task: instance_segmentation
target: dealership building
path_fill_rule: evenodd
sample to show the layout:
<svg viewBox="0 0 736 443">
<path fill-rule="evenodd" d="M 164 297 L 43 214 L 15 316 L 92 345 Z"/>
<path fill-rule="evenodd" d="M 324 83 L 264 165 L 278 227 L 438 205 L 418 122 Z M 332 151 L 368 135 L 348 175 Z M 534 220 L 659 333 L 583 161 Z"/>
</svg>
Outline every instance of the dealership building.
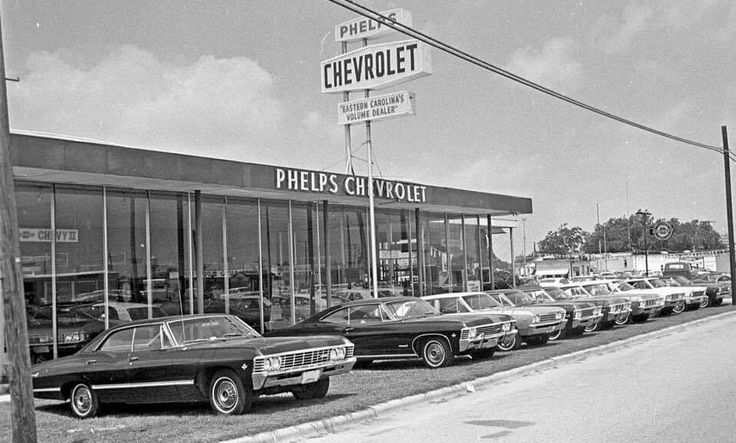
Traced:
<svg viewBox="0 0 736 443">
<path fill-rule="evenodd" d="M 366 177 L 216 159 L 26 134 L 14 133 L 10 137 L 26 302 L 29 314 L 29 340 L 39 346 L 47 340 L 50 355 L 62 355 L 63 341 L 73 340 L 66 334 L 85 319 L 123 319 L 115 312 L 95 317 L 100 304 L 140 303 L 134 316 L 199 312 L 231 312 L 244 318 L 257 329 L 286 327 L 328 305 L 370 295 L 371 258 Z M 491 280 L 493 234 L 510 233 L 514 225 L 507 220 L 532 211 L 532 199 L 382 179 L 374 182 L 376 247 L 379 293 L 418 296 L 440 292 L 480 289 Z M 45 320 L 53 326 L 45 333 L 34 333 Z M 97 304 L 97 310 L 75 310 L 76 306 Z"/>
</svg>

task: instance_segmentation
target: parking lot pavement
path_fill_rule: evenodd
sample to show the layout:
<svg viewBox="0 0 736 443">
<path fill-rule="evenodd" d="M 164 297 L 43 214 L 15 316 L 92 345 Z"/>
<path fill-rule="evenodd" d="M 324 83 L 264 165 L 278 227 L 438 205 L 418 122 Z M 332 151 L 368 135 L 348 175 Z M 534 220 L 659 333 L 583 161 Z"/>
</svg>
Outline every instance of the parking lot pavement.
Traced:
<svg viewBox="0 0 736 443">
<path fill-rule="evenodd" d="M 730 383 L 733 357 L 732 344 L 736 338 L 736 317 L 730 316 L 671 332 L 658 338 L 626 346 L 616 351 L 599 355 L 591 355 L 501 383 L 476 387 L 473 392 L 458 397 L 396 410 L 391 413 L 341 432 L 320 437 L 323 442 L 369 442 L 390 439 L 398 441 L 461 441 L 480 440 L 523 441 L 567 441 L 571 439 L 597 441 L 732 441 L 736 431 L 736 422 L 732 417 L 732 400 L 736 395 L 736 385 Z"/>
</svg>

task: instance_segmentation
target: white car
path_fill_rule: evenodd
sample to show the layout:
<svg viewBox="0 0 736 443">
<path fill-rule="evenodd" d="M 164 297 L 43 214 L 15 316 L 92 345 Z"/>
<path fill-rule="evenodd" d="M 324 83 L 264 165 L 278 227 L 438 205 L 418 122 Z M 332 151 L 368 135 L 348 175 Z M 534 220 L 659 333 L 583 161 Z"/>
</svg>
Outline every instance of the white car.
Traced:
<svg viewBox="0 0 736 443">
<path fill-rule="evenodd" d="M 670 286 L 663 280 L 659 278 L 645 277 L 628 278 L 625 281 L 635 288 L 652 291 L 664 296 L 664 304 L 660 312 L 661 314 L 680 313 L 684 311 L 685 307 L 685 295 L 686 291 L 681 287 L 674 287 Z"/>
</svg>

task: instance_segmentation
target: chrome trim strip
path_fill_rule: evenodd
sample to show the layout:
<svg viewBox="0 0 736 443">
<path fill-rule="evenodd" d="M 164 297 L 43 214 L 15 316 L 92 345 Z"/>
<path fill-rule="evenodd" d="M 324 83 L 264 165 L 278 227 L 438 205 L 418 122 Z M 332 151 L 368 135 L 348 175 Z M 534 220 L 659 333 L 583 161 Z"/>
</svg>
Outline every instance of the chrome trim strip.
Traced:
<svg viewBox="0 0 736 443">
<path fill-rule="evenodd" d="M 33 392 L 59 392 L 61 391 L 61 387 L 57 387 L 55 388 L 43 388 L 33 389 Z"/>
<path fill-rule="evenodd" d="M 114 389 L 148 388 L 153 387 L 175 386 L 190 385 L 194 385 L 194 380 L 179 380 L 177 381 L 149 382 L 133 383 L 108 384 L 100 385 L 92 385 L 91 388 L 99 390 Z"/>
</svg>

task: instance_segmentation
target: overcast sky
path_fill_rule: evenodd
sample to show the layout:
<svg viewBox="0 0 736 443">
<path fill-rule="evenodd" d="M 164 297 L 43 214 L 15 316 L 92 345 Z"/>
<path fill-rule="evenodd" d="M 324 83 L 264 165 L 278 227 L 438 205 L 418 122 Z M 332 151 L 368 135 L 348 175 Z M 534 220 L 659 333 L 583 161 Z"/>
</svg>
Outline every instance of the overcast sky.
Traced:
<svg viewBox="0 0 736 443">
<path fill-rule="evenodd" d="M 214 1 L 24 0 L 3 2 L 2 14 L 7 76 L 20 76 L 21 83 L 8 83 L 11 130 L 30 130 L 93 139 L 114 144 L 253 162 L 344 172 L 343 128 L 336 124 L 336 107 L 342 96 L 320 93 L 320 62 L 341 52 L 334 38 L 334 26 L 356 15 L 327 1 Z M 592 232 L 599 203 L 601 221 L 646 207 L 657 217 L 712 220 L 720 233 L 726 231 L 723 162 L 719 154 L 661 138 L 584 111 L 432 49 L 433 74 L 395 88 L 416 92 L 416 116 L 374 123 L 373 140 L 377 165 L 383 177 L 533 198 L 534 213 L 526 217 L 526 249 L 564 222 Z M 674 1 L 465 1 L 449 2 L 405 1 L 363 1 L 377 11 L 400 7 L 412 12 L 415 28 L 500 67 L 609 112 L 699 142 L 721 146 L 721 125 L 730 125 L 732 147 L 736 145 L 736 3 L 730 0 Z M 364 129 L 353 129 L 353 143 L 356 148 L 364 141 Z M 522 251 L 521 232 L 515 235 L 516 251 Z M 357 173 L 365 174 L 367 164 L 357 161 Z M 382 41 L 403 39 L 395 34 Z"/>
</svg>

